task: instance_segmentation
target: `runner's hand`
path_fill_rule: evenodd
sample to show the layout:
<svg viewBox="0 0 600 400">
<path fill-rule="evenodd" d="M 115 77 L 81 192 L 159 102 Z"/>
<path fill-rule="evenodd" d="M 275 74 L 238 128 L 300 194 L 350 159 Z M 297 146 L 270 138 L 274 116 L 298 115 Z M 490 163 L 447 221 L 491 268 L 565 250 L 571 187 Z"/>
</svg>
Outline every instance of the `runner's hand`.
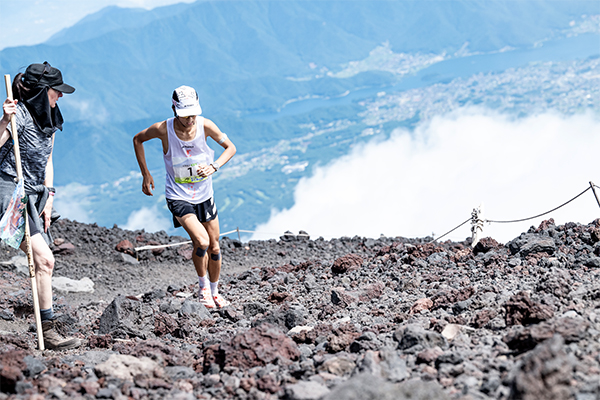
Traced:
<svg viewBox="0 0 600 400">
<path fill-rule="evenodd" d="M 207 165 L 201 164 L 203 165 L 199 165 L 197 171 L 199 176 L 203 178 L 207 177 L 211 175 L 215 172 L 215 170 L 211 165 Z"/>
<path fill-rule="evenodd" d="M 148 176 L 143 178 L 142 188 L 142 192 L 147 195 L 149 196 L 153 196 L 152 192 L 155 188 L 153 178 L 152 176 Z"/>
</svg>

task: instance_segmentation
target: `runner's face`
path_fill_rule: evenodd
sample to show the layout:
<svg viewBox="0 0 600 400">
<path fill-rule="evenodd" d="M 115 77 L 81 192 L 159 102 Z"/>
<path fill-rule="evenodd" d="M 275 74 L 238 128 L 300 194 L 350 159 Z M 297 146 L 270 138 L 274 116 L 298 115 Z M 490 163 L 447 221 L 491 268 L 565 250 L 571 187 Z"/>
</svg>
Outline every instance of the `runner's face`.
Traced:
<svg viewBox="0 0 600 400">
<path fill-rule="evenodd" d="M 49 87 L 48 93 L 48 97 L 51 109 L 52 107 L 53 109 L 56 105 L 56 101 L 57 102 L 59 98 L 63 96 L 63 93 L 54 89 L 50 88 Z"/>
<path fill-rule="evenodd" d="M 183 126 L 188 127 L 195 125 L 196 120 L 196 116 L 194 115 L 195 116 L 183 117 L 178 117 L 179 121 L 181 122 Z"/>
</svg>

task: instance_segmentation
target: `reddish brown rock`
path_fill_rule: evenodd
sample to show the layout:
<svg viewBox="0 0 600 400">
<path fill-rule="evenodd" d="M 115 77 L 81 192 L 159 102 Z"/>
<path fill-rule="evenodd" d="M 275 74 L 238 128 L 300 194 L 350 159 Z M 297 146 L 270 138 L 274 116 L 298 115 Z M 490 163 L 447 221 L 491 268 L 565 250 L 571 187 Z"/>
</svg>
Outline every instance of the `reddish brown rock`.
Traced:
<svg viewBox="0 0 600 400">
<path fill-rule="evenodd" d="M 549 400 L 561 400 L 573 398 L 573 391 L 571 385 L 571 381 L 573 377 L 573 366 L 567 355 L 563 349 L 564 343 L 560 336 L 556 335 L 538 346 L 530 353 L 524 356 L 520 367 L 516 373 L 512 383 L 510 397 L 511 399 L 534 400 L 546 399 Z"/>
<path fill-rule="evenodd" d="M 591 237 L 594 242 L 599 242 L 600 240 L 600 228 L 596 227 L 597 228 L 593 228 L 590 233 Z"/>
<path fill-rule="evenodd" d="M 100 387 L 100 386 L 97 381 L 85 381 L 81 383 L 81 387 L 84 394 L 88 394 L 92 396 L 96 396 Z"/>
<path fill-rule="evenodd" d="M 548 322 L 544 322 L 524 328 L 522 327 L 517 327 L 504 336 L 503 340 L 511 349 L 520 353 L 531 350 L 540 343 L 551 338 L 557 334 L 561 336 L 563 341 L 567 343 L 577 342 L 584 337 L 589 327 L 589 322 L 582 319 L 572 318 L 561 318 L 554 321 Z"/>
<path fill-rule="evenodd" d="M 247 378 L 244 378 L 240 379 L 240 388 L 241 388 L 247 392 L 248 392 L 254 387 L 256 387 L 256 381 L 251 377 Z"/>
<path fill-rule="evenodd" d="M 0 354 L 0 383 L 1 391 L 7 393 L 15 393 L 15 387 L 17 382 L 23 378 L 22 371 L 26 368 L 26 364 L 23 359 L 26 355 L 26 352 L 22 350 L 11 350 Z"/>
<path fill-rule="evenodd" d="M 500 249 L 504 246 L 500 244 L 494 239 L 489 237 L 485 237 L 479 241 L 473 249 L 473 254 L 477 255 L 478 254 L 482 253 L 486 253 L 492 250 L 498 250 Z"/>
<path fill-rule="evenodd" d="M 333 262 L 332 268 L 332 272 L 339 274 L 359 269 L 363 262 L 363 258 L 356 254 L 350 254 L 340 257 Z"/>
<path fill-rule="evenodd" d="M 204 369 L 205 373 L 209 370 L 211 363 L 216 363 L 222 368 L 226 366 L 247 369 L 258 366 L 263 366 L 270 363 L 287 364 L 298 359 L 300 353 L 295 342 L 275 326 L 264 322 L 263 324 L 236 335 L 229 341 L 222 342 L 221 344 L 209 346 L 204 353 Z"/>
<path fill-rule="evenodd" d="M 64 242 L 54 248 L 53 251 L 54 254 L 66 255 L 70 255 L 74 253 L 75 251 L 75 246 L 72 244 L 68 242 Z"/>
<path fill-rule="evenodd" d="M 552 337 L 555 332 L 547 325 L 541 325 L 540 325 L 529 328 L 517 327 L 504 336 L 503 340 L 511 350 L 521 353 L 531 350 L 539 343 Z"/>
<path fill-rule="evenodd" d="M 331 334 L 328 338 L 328 351 L 334 353 L 342 351 L 346 351 L 349 347 L 360 334 L 352 323 L 346 323 L 333 330 Z"/>
<path fill-rule="evenodd" d="M 172 334 L 178 328 L 178 324 L 176 320 L 168 314 L 164 313 L 160 313 L 155 315 L 154 320 L 154 333 L 158 336 L 162 336 L 166 334 Z"/>
<path fill-rule="evenodd" d="M 189 245 L 182 245 L 184 246 L 180 246 L 177 250 L 177 254 L 184 258 L 186 260 L 191 260 L 193 255 L 193 246 Z"/>
<path fill-rule="evenodd" d="M 279 292 L 275 291 L 273 292 L 272 292 L 268 299 L 271 302 L 276 304 L 280 304 L 288 300 L 290 297 L 289 293 L 285 292 Z"/>
<path fill-rule="evenodd" d="M 498 315 L 497 311 L 493 309 L 485 309 L 481 310 L 475 314 L 470 323 L 470 325 L 476 328 L 480 328 L 484 327 L 487 323 Z"/>
<path fill-rule="evenodd" d="M 115 249 L 120 252 L 131 255 L 131 256 L 135 256 L 135 249 L 133 245 L 129 240 L 125 239 L 120 242 L 116 245 Z"/>
<path fill-rule="evenodd" d="M 433 347 L 435 348 L 428 348 L 418 353 L 416 363 L 419 364 L 433 364 L 438 357 L 443 354 L 443 350 L 442 349 L 438 347 Z"/>
<path fill-rule="evenodd" d="M 4 354 L 6 351 L 15 349 L 14 347 L 26 350 L 29 349 L 29 345 L 27 342 L 26 338 L 20 335 L 9 334 L 9 335 L 0 335 L 0 345 L 2 345 L 0 348 L 0 354 Z"/>
<path fill-rule="evenodd" d="M 541 232 L 545 230 L 548 230 L 550 227 L 555 226 L 555 222 L 553 218 L 550 218 L 550 219 L 542 221 L 538 227 L 536 231 L 537 232 Z"/>
<path fill-rule="evenodd" d="M 475 292 L 475 289 L 471 286 L 458 290 L 456 289 L 446 289 L 442 290 L 430 297 L 433 302 L 433 309 L 448 306 L 452 304 L 457 302 L 466 300 L 472 296 Z"/>
<path fill-rule="evenodd" d="M 155 256 L 161 255 L 166 249 L 165 247 L 159 247 L 157 248 L 151 249 L 152 254 Z M 150 246 L 160 246 L 161 244 L 160 242 L 151 240 L 146 243 L 146 244 Z"/>
<path fill-rule="evenodd" d="M 327 324 L 318 324 L 314 329 L 308 330 L 303 330 L 293 335 L 293 338 L 296 343 L 308 343 L 306 344 L 314 343 L 318 337 L 327 337 L 332 333 L 332 329 L 331 325 Z"/>
<path fill-rule="evenodd" d="M 570 318 L 566 317 L 564 318 L 560 318 L 553 322 L 554 331 L 562 337 L 566 343 L 571 343 L 580 341 L 584 338 L 591 324 L 586 320 L 579 318 Z"/>
<path fill-rule="evenodd" d="M 506 325 L 524 325 L 535 324 L 552 318 L 554 312 L 551 307 L 532 300 L 526 292 L 521 291 L 509 299 L 504 305 L 506 312 Z"/>
<path fill-rule="evenodd" d="M 382 282 L 378 282 L 370 285 L 368 285 L 363 289 L 362 289 L 358 296 L 359 300 L 364 302 L 379 298 L 383 293 L 385 286 Z"/>
<path fill-rule="evenodd" d="M 107 335 L 90 335 L 89 340 L 89 344 L 90 348 L 109 348 L 114 340 L 110 334 L 105 334 Z"/>
<path fill-rule="evenodd" d="M 274 375 L 268 374 L 270 375 L 265 375 L 257 380 L 256 385 L 259 390 L 270 393 L 276 393 L 280 389 L 280 385 L 277 381 L 273 376 Z"/>
<path fill-rule="evenodd" d="M 409 314 L 413 314 L 418 313 L 422 311 L 431 309 L 433 306 L 433 302 L 431 299 L 427 298 L 423 298 L 418 300 L 412 305 L 412 306 L 409 312 Z"/>
</svg>

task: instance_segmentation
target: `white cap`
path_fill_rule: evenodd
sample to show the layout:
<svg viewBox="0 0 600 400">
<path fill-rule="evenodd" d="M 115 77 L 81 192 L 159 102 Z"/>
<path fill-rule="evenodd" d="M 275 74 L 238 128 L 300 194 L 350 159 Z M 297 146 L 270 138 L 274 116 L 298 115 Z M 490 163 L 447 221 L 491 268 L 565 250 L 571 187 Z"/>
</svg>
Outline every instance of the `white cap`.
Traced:
<svg viewBox="0 0 600 400">
<path fill-rule="evenodd" d="M 196 115 L 200 115 L 202 112 L 199 102 L 198 96 L 196 90 L 188 86 L 181 86 L 173 91 L 172 101 L 176 111 L 177 116 L 186 117 Z"/>
</svg>

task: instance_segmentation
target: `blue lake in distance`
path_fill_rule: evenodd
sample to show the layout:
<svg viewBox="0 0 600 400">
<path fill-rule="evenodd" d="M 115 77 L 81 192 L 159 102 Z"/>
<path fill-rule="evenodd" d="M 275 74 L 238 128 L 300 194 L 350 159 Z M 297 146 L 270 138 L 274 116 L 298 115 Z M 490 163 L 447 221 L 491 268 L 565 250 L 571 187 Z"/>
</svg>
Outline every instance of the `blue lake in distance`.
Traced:
<svg viewBox="0 0 600 400">
<path fill-rule="evenodd" d="M 536 48 L 517 49 L 504 52 L 480 54 L 446 60 L 432 65 L 411 76 L 404 77 L 397 83 L 393 85 L 360 89 L 338 97 L 308 99 L 296 101 L 288 104 L 278 112 L 256 113 L 242 117 L 250 120 L 269 121 L 304 113 L 323 107 L 351 104 L 353 101 L 357 101 L 374 96 L 379 92 L 398 92 L 427 86 L 438 83 L 447 83 L 456 78 L 463 78 L 482 73 L 488 73 L 501 72 L 511 68 L 523 67 L 536 62 L 554 62 L 578 60 L 600 55 L 600 35 L 589 33 L 571 37 L 558 39 L 546 42 Z"/>
</svg>

